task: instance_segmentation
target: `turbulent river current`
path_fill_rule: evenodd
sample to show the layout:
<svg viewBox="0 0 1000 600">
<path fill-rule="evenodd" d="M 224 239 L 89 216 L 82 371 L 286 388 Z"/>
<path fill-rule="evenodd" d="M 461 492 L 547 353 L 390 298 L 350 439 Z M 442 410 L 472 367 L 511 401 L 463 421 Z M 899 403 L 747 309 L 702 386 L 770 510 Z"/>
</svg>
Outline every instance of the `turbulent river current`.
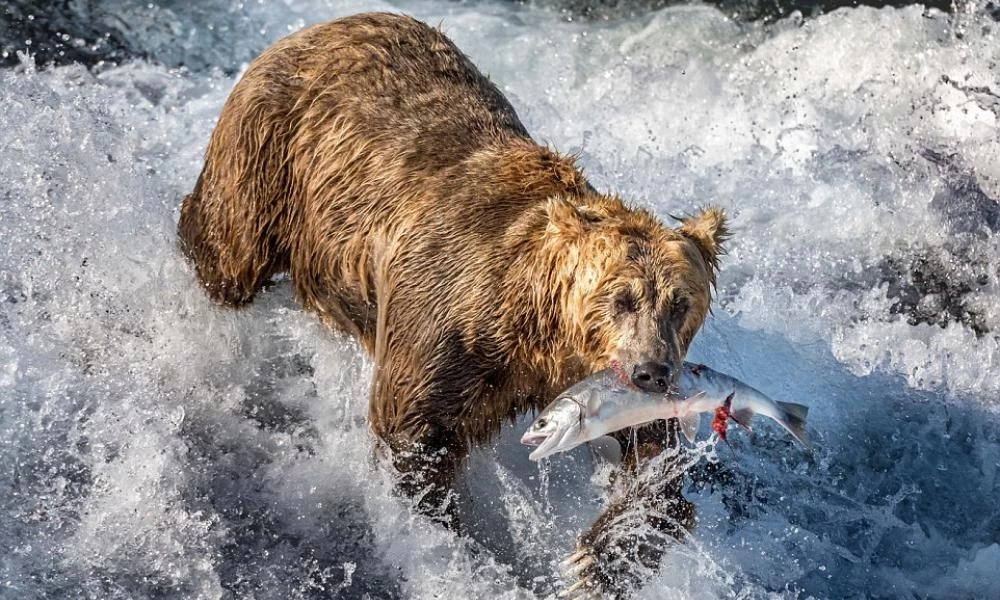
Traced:
<svg viewBox="0 0 1000 600">
<path fill-rule="evenodd" d="M 194 5 L 104 2 L 118 32 L 95 42 L 65 37 L 64 50 L 79 56 L 116 39 L 137 52 L 82 64 L 39 53 L 37 40 L 3 39 L 6 68 L 0 70 L 0 598 L 255 598 L 547 598 L 558 589 L 555 567 L 599 509 L 603 490 L 586 447 L 535 466 L 516 442 L 525 419 L 473 456 L 459 486 L 469 536 L 456 536 L 413 514 L 393 493 L 388 473 L 373 462 L 373 440 L 365 420 L 372 365 L 354 341 L 330 333 L 298 307 L 287 281 L 279 281 L 245 311 L 225 311 L 208 301 L 176 247 L 179 201 L 194 185 L 213 124 L 245 64 L 272 41 L 314 22 L 367 10 L 403 11 L 442 27 L 509 98 L 536 139 L 578 156 L 593 183 L 657 212 L 665 221 L 709 203 L 726 207 L 736 228 L 721 269 L 716 306 L 688 357 L 734 375 L 778 399 L 808 404 L 815 451 L 808 455 L 769 422 L 731 435 L 732 447 L 699 444 L 703 458 L 685 487 L 701 519 L 692 540 L 670 549 L 640 598 L 1000 598 L 1000 27 L 993 4 L 957 5 L 948 13 L 920 6 L 843 8 L 822 14 L 743 22 L 707 4 L 584 18 L 544 5 L 432 0 L 413 2 L 288 0 Z"/>
</svg>

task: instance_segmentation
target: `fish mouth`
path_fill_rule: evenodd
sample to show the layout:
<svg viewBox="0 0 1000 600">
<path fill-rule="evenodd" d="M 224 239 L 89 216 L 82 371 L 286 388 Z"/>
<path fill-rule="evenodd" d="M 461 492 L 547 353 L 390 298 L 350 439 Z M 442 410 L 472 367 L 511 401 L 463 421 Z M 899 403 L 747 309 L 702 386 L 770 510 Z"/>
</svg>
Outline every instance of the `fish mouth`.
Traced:
<svg viewBox="0 0 1000 600">
<path fill-rule="evenodd" d="M 542 442 L 529 454 L 529 460 L 536 461 L 554 454 L 567 450 L 579 444 L 580 442 L 575 441 L 579 436 L 579 427 L 575 427 L 571 427 L 555 432 L 546 436 L 535 434 L 529 438 L 529 441 L 538 441 Z"/>
<path fill-rule="evenodd" d="M 520 443 L 527 446 L 539 446 L 550 436 L 545 434 L 531 433 L 526 433 L 521 437 Z"/>
<path fill-rule="evenodd" d="M 556 453 L 558 450 L 557 445 L 554 438 L 548 438 L 534 450 L 529 455 L 529 459 L 536 462 L 551 455 Z"/>
</svg>

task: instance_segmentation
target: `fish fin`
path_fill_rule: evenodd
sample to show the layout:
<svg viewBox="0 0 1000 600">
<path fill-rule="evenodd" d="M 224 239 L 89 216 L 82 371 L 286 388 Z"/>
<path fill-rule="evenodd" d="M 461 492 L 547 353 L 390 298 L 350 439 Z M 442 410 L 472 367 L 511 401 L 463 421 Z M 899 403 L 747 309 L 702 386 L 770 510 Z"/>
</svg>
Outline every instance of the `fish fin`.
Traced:
<svg viewBox="0 0 1000 600">
<path fill-rule="evenodd" d="M 617 465 L 621 463 L 622 457 L 622 452 L 620 443 L 612 436 L 605 435 L 590 441 L 589 445 L 593 452 L 600 458 L 612 464 Z"/>
<path fill-rule="evenodd" d="M 809 407 L 799 404 L 776 401 L 776 403 L 782 410 L 784 414 L 784 420 L 778 422 L 801 443 L 807 448 L 811 449 L 812 447 L 809 441 L 805 426 Z"/>
<path fill-rule="evenodd" d="M 730 413 L 731 418 L 746 430 L 751 431 L 752 429 L 750 424 L 755 413 L 752 409 L 740 409 Z"/>
<path fill-rule="evenodd" d="M 700 413 L 691 413 L 679 418 L 680 429 L 684 436 L 690 443 L 694 443 L 700 424 Z"/>
<path fill-rule="evenodd" d="M 587 400 L 586 411 L 586 415 L 591 416 L 596 415 L 601 406 L 602 402 L 600 396 L 600 394 L 592 393 Z"/>
<path fill-rule="evenodd" d="M 805 421 L 810 407 L 800 404 L 776 401 L 776 404 L 782 408 L 787 413 L 791 415 L 798 420 Z"/>
</svg>

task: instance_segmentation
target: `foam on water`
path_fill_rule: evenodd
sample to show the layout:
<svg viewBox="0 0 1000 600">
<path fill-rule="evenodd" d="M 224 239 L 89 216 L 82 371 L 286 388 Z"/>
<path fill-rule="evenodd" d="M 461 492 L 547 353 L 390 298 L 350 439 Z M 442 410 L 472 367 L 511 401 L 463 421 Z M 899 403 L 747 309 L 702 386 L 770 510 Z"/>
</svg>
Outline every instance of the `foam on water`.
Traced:
<svg viewBox="0 0 1000 600">
<path fill-rule="evenodd" d="M 1000 193 L 999 44 L 991 20 L 973 8 L 949 18 L 917 8 L 840 10 L 813 20 L 740 26 L 705 6 L 672 8 L 632 21 L 578 24 L 537 9 L 429 2 L 401 7 L 443 27 L 504 90 L 538 139 L 577 153 L 597 187 L 614 189 L 665 217 L 712 202 L 729 208 L 736 229 L 720 279 L 720 303 L 690 354 L 779 398 L 808 404 L 816 454 L 807 457 L 769 423 L 715 451 L 720 462 L 694 469 L 689 492 L 702 518 L 693 540 L 670 551 L 643 598 L 997 596 L 1000 561 L 1000 489 L 998 239 L 990 211 Z M 371 364 L 355 343 L 324 331 L 280 282 L 244 312 L 223 311 L 206 300 L 176 248 L 174 231 L 180 199 L 194 184 L 207 138 L 235 77 L 173 70 L 141 61 L 93 73 L 77 66 L 37 72 L 29 61 L 0 77 L 0 473 L 0 598 L 158 598 L 457 597 L 525 598 L 552 593 L 555 565 L 599 508 L 601 492 L 584 448 L 538 469 L 515 442 L 524 422 L 475 457 L 459 489 L 470 537 L 456 537 L 409 513 L 374 460 L 365 418 Z M 397 7 L 361 0 L 345 6 L 290 0 L 240 13 L 269 41 L 303 24 L 361 10 Z M 924 287 L 929 273 L 959 286 Z"/>
</svg>

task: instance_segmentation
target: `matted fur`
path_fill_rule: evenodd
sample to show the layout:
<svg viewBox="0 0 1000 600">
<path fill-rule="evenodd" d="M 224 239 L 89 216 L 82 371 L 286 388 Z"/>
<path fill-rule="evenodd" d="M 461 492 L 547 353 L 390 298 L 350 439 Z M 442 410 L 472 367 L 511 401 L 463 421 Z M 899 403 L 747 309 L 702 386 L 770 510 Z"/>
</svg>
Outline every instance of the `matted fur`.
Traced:
<svg viewBox="0 0 1000 600">
<path fill-rule="evenodd" d="M 717 257 L 726 231 L 722 211 L 709 210 L 671 230 L 647 212 L 595 191 L 571 159 L 533 142 L 505 97 L 442 33 L 406 16 L 369 13 L 311 27 L 278 42 L 253 62 L 228 99 L 210 141 L 203 170 L 192 193 L 184 199 L 179 226 L 180 239 L 209 295 L 225 305 L 247 304 L 272 274 L 289 270 L 298 298 L 332 327 L 358 338 L 376 362 L 369 417 L 373 431 L 395 451 L 397 467 L 415 477 L 406 492 L 439 501 L 470 445 L 485 443 L 509 420 L 550 400 L 557 390 L 607 364 L 610 359 L 680 361 L 708 311 Z"/>
</svg>

